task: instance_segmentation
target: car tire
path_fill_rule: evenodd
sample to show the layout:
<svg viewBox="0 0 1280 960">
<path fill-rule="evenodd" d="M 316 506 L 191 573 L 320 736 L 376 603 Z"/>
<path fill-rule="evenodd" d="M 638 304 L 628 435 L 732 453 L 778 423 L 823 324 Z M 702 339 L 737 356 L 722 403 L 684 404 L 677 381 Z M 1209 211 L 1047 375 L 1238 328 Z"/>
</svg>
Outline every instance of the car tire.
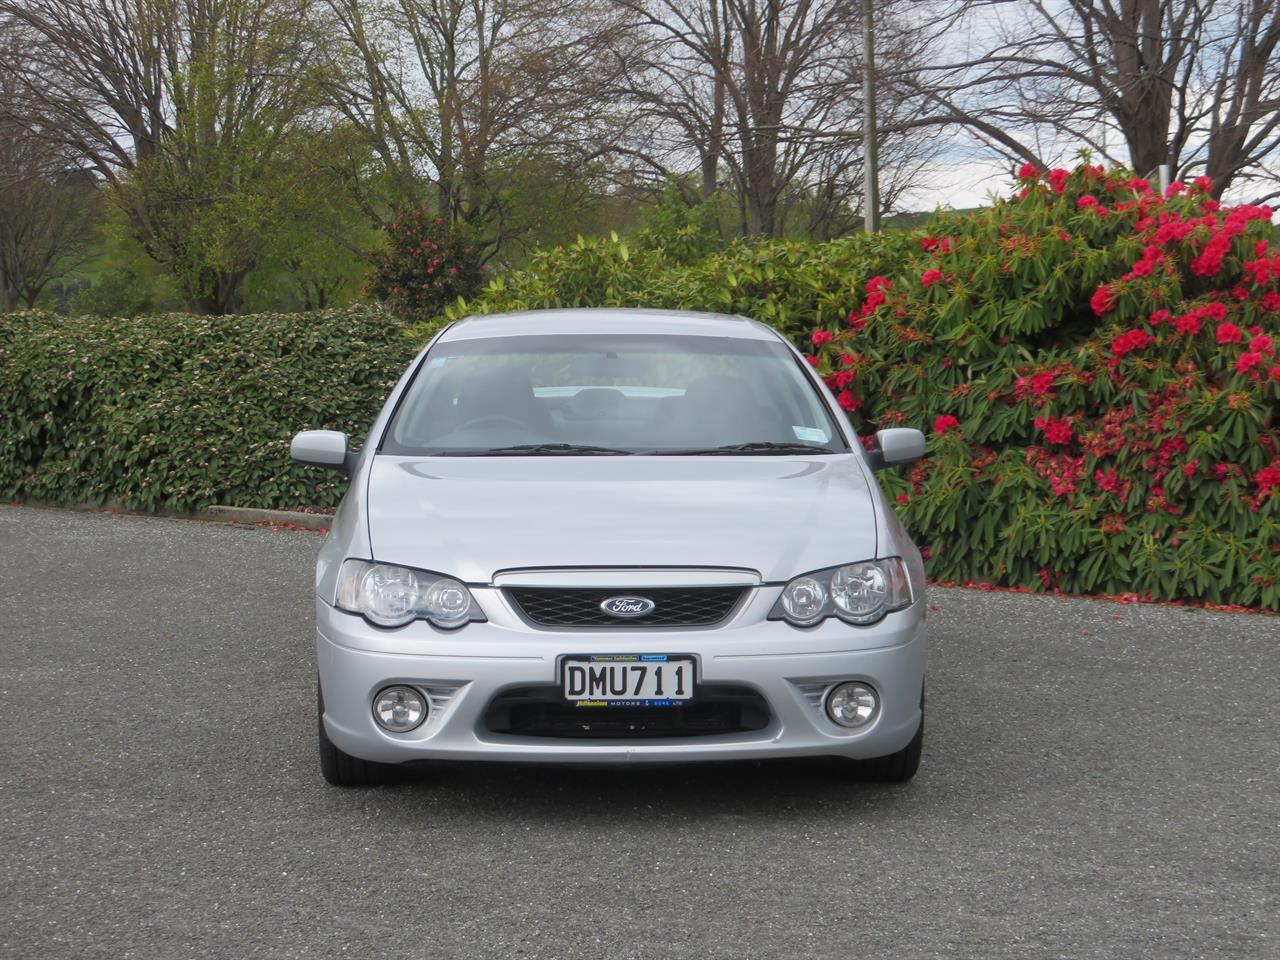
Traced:
<svg viewBox="0 0 1280 960">
<path fill-rule="evenodd" d="M 401 779 L 400 767 L 359 759 L 346 753 L 333 744 L 327 735 L 323 720 L 324 712 L 323 694 L 317 678 L 317 718 L 319 757 L 322 776 L 331 785 L 345 787 L 377 786 L 396 782 Z"/>
<path fill-rule="evenodd" d="M 912 740 L 905 748 L 890 755 L 858 761 L 854 761 L 853 778 L 862 782 L 899 783 L 910 781 L 917 772 L 921 761 L 923 738 L 923 717 L 921 724 Z"/>
<path fill-rule="evenodd" d="M 842 758 L 836 762 L 842 778 L 858 782 L 887 783 L 903 783 L 912 779 L 918 771 L 922 755 L 924 726 L 924 694 L 922 690 L 921 701 L 921 721 L 916 733 L 906 747 L 892 754 L 884 756 L 859 760 Z"/>
</svg>

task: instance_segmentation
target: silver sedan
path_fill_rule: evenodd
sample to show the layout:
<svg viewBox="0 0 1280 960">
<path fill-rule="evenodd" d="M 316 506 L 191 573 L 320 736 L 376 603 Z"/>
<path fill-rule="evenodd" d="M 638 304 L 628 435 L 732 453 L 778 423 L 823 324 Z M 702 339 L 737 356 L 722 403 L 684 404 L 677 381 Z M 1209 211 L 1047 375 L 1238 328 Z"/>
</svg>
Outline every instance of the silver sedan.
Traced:
<svg viewBox="0 0 1280 960">
<path fill-rule="evenodd" d="M 535 311 L 467 318 L 448 327 L 415 359 L 391 393 L 358 453 L 342 433 L 309 430 L 294 437 L 291 454 L 301 462 L 345 471 L 352 479 L 317 561 L 315 599 L 321 770 L 338 786 L 384 782 L 406 763 L 441 760 L 633 763 L 811 756 L 837 757 L 835 768 L 857 778 L 898 781 L 914 776 L 921 758 L 926 640 L 923 563 L 874 478 L 874 471 L 921 457 L 925 439 L 916 429 L 883 430 L 866 450 L 824 384 L 794 348 L 766 325 L 737 316 L 613 309 Z"/>
</svg>

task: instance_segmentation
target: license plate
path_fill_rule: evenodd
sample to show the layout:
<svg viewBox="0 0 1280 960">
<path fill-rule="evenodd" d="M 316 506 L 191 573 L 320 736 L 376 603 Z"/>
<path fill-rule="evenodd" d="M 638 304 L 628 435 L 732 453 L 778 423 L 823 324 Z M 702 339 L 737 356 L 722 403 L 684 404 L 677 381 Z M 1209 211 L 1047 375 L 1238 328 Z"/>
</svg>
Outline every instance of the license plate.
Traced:
<svg viewBox="0 0 1280 960">
<path fill-rule="evenodd" d="M 696 665 L 693 658 L 667 655 L 598 655 L 578 658 L 565 658 L 562 663 L 562 687 L 564 698 L 579 707 L 641 706 L 648 707 L 678 706 L 693 698 Z"/>
</svg>

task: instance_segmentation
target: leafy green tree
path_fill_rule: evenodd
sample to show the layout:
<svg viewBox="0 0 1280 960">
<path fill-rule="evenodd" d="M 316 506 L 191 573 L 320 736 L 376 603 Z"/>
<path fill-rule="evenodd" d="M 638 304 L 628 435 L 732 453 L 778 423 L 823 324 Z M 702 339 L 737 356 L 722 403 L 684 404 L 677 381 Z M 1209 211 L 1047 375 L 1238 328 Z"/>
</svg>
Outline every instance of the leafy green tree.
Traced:
<svg viewBox="0 0 1280 960">
<path fill-rule="evenodd" d="M 186 307 L 185 298 L 170 274 L 150 256 L 136 237 L 127 216 L 114 202 L 101 203 L 94 246 L 85 262 L 77 272 L 78 284 L 63 309 L 60 302 L 58 311 L 78 315 L 128 317 L 182 310 Z"/>
<path fill-rule="evenodd" d="M 350 130 L 299 130 L 282 147 L 279 160 L 264 177 L 263 190 L 271 197 L 275 213 L 258 238 L 256 264 L 243 283 L 246 310 L 318 310 L 344 305 L 358 295 L 367 265 L 363 254 L 377 239 L 377 229 L 358 199 L 367 188 L 361 181 L 362 172 L 369 167 L 367 157 L 353 164 Z"/>
<path fill-rule="evenodd" d="M 203 313 L 225 313 L 240 308 L 245 277 L 259 262 L 272 225 L 281 220 L 283 166 L 291 138 L 318 115 L 322 49 L 310 0 L 138 0 L 128 3 L 101 3 L 96 0 L 0 0 L 0 15 L 15 24 L 23 37 L 23 60 L 8 67 L 18 93 L 5 109 L 26 115 L 47 141 L 78 152 L 106 182 L 144 249 L 171 272 L 193 309 Z"/>
</svg>

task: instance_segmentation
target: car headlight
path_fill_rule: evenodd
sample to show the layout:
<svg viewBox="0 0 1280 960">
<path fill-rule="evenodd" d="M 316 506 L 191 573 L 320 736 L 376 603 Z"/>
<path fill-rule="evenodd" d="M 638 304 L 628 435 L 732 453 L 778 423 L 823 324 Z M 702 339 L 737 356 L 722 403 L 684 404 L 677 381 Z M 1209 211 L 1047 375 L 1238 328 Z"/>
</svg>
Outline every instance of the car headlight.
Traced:
<svg viewBox="0 0 1280 960">
<path fill-rule="evenodd" d="M 400 566 L 348 558 L 343 564 L 339 574 L 334 604 L 339 608 L 362 615 L 371 623 L 384 627 L 398 627 L 417 619 L 425 619 L 442 628 L 453 629 L 472 621 L 484 621 L 484 617 L 467 587 L 455 579 L 433 573 Z"/>
<path fill-rule="evenodd" d="M 905 608 L 913 602 L 912 588 L 907 567 L 901 557 L 859 562 L 795 577 L 787 584 L 769 616 L 770 620 L 783 619 L 797 626 L 812 626 L 832 615 L 852 624 L 867 625 L 877 622 L 890 612 Z"/>
</svg>

